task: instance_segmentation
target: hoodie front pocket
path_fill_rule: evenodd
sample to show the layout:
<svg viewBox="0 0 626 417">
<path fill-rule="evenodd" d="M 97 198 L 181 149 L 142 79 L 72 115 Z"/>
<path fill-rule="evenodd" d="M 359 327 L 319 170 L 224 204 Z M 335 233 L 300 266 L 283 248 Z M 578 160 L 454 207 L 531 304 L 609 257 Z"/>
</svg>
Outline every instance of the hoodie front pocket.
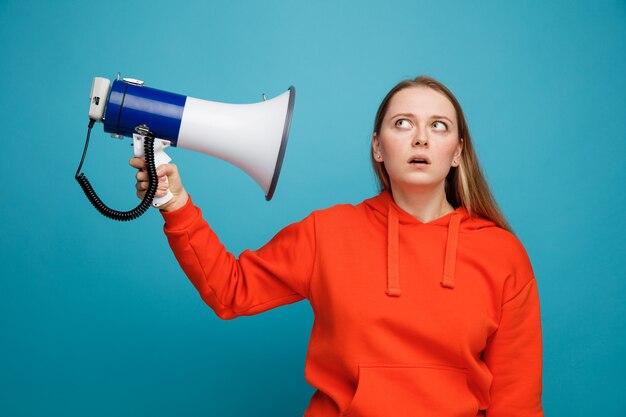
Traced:
<svg viewBox="0 0 626 417">
<path fill-rule="evenodd" d="M 435 365 L 416 366 L 408 365 L 359 365 L 359 381 L 355 395 L 351 403 L 342 415 L 346 417 L 392 417 L 399 416 L 440 417 L 475 417 L 478 411 L 477 401 L 469 390 L 467 383 L 467 374 L 466 369 Z"/>
</svg>

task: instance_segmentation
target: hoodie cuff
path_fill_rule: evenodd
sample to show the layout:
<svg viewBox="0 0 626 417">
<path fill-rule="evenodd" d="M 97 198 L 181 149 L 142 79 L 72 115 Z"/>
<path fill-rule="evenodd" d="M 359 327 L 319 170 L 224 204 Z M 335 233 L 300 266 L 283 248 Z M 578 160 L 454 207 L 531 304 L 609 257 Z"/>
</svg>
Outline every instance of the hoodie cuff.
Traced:
<svg viewBox="0 0 626 417">
<path fill-rule="evenodd" d="M 165 228 L 171 231 L 185 229 L 191 225 L 197 218 L 200 214 L 200 209 L 193 204 L 191 196 L 189 194 L 188 199 L 185 205 L 175 210 L 167 212 L 165 211 L 160 211 L 161 214 L 165 222 Z"/>
</svg>

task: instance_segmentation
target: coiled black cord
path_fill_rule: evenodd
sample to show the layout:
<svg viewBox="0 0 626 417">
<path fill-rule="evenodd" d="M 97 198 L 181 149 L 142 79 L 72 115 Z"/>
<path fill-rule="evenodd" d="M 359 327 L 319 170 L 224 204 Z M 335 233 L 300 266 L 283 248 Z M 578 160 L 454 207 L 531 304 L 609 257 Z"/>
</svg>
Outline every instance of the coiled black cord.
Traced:
<svg viewBox="0 0 626 417">
<path fill-rule="evenodd" d="M 151 135 L 145 136 L 144 143 L 144 152 L 149 182 L 148 189 L 143 199 L 138 206 L 131 210 L 127 211 L 118 211 L 110 208 L 98 197 L 86 176 L 80 172 L 84 161 L 88 146 L 91 130 L 94 124 L 94 120 L 91 120 L 88 127 L 86 142 L 81 161 L 76 172 L 75 177 L 89 201 L 101 214 L 111 219 L 121 221 L 128 221 L 136 219 L 145 213 L 150 207 L 157 190 L 158 180 L 154 157 L 154 137 Z"/>
</svg>

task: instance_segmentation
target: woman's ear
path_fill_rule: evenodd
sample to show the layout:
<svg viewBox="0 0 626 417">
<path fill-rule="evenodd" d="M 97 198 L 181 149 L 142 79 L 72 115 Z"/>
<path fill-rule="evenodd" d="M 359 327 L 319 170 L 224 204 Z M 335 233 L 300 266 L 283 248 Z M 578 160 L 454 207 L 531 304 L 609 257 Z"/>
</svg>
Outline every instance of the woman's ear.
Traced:
<svg viewBox="0 0 626 417">
<path fill-rule="evenodd" d="M 463 138 L 460 138 L 460 139 L 454 154 L 452 166 L 457 168 L 460 164 L 461 156 L 463 148 L 464 142 Z"/>
<path fill-rule="evenodd" d="M 383 158 L 381 149 L 380 142 L 376 133 L 373 133 L 372 138 L 372 150 L 374 158 L 377 162 L 383 162 Z"/>
</svg>

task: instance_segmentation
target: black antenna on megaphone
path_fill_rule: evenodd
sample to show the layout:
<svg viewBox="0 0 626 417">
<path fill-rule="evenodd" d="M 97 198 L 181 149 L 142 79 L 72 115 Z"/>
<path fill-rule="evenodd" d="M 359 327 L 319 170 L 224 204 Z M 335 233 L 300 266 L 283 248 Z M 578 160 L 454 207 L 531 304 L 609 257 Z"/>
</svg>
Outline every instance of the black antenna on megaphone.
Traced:
<svg viewBox="0 0 626 417">
<path fill-rule="evenodd" d="M 100 213 L 114 220 L 127 221 L 141 216 L 151 205 L 158 207 L 172 199 L 171 193 L 163 197 L 154 198 L 158 181 L 155 167 L 172 161 L 164 150 L 170 146 L 193 150 L 217 157 L 235 165 L 249 174 L 263 190 L 268 201 L 273 197 L 284 158 L 295 101 L 295 89 L 292 85 L 286 92 L 270 100 L 263 95 L 263 101 L 252 104 L 230 104 L 209 101 L 146 87 L 142 81 L 129 78 L 120 79 L 119 74 L 112 84 L 107 78 L 94 77 L 90 96 L 89 123 L 86 142 L 81 161 L 75 176 L 88 199 Z M 80 171 L 87 151 L 91 130 L 96 122 L 103 122 L 105 132 L 116 138 L 133 137 L 135 156 L 142 157 L 146 160 L 150 186 L 142 202 L 133 210 L 122 212 L 111 209 L 100 200 L 84 175 Z"/>
</svg>

